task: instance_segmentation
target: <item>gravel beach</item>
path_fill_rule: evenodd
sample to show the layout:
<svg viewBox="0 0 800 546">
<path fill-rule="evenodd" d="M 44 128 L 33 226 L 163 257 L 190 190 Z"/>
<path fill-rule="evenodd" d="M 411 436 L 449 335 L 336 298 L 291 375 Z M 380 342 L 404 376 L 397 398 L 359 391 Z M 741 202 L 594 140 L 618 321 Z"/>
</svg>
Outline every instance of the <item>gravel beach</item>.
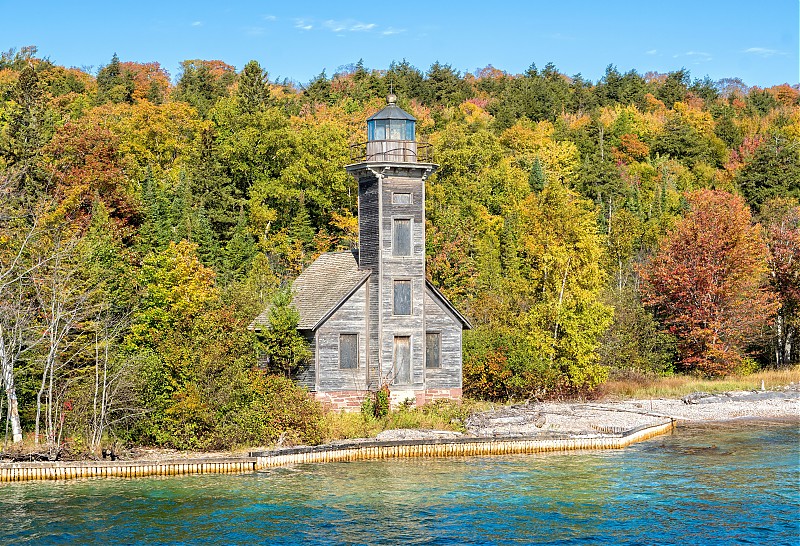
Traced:
<svg viewBox="0 0 800 546">
<path fill-rule="evenodd" d="M 468 434 L 476 436 L 498 436 L 591 435 L 616 434 L 639 427 L 658 424 L 667 419 L 675 420 L 678 424 L 746 419 L 800 419 L 800 387 L 791 386 L 784 389 L 775 391 L 742 391 L 713 394 L 703 393 L 694 393 L 681 399 L 632 400 L 609 402 L 553 402 L 506 406 L 471 416 L 467 423 Z"/>
</svg>

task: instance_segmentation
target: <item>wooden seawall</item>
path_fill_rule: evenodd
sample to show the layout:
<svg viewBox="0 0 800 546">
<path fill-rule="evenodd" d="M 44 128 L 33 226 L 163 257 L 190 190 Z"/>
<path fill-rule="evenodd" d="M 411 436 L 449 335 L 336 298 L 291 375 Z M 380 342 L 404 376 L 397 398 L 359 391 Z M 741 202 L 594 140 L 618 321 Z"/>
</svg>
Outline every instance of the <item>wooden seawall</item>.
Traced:
<svg viewBox="0 0 800 546">
<path fill-rule="evenodd" d="M 252 452 L 249 457 L 214 459 L 192 459 L 153 461 L 7 463 L 0 466 L 0 482 L 9 482 L 39 480 L 61 480 L 96 477 L 109 477 L 130 478 L 150 476 L 168 476 L 215 473 L 240 473 L 296 464 L 420 457 L 445 457 L 525 454 L 587 450 L 619 449 L 674 430 L 674 421 L 669 421 L 656 425 L 637 428 L 618 435 L 599 435 L 595 437 L 571 437 L 548 439 L 509 437 L 505 438 L 468 438 L 356 443 L 307 447 L 261 452 Z"/>
<path fill-rule="evenodd" d="M 95 477 L 114 477 L 129 478 L 151 476 L 173 476 L 191 474 L 220 473 L 236 473 L 253 471 L 255 462 L 254 457 L 241 457 L 239 458 L 209 459 L 192 459 L 153 461 L 121 461 L 107 462 L 103 461 L 8 463 L 0 466 L 0 482 L 40 480 L 60 480 Z"/>
</svg>

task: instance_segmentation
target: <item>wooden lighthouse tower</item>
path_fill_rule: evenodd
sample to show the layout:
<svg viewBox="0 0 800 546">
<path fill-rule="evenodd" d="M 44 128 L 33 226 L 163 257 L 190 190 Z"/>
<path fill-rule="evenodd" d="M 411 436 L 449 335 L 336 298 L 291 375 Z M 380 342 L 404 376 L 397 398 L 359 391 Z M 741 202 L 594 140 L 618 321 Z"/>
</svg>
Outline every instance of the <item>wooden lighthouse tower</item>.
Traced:
<svg viewBox="0 0 800 546">
<path fill-rule="evenodd" d="M 389 94 L 386 107 L 367 120 L 367 139 L 356 162 L 345 168 L 358 182 L 359 245 L 357 251 L 323 254 L 293 284 L 294 296 L 293 303 L 300 313 L 299 329 L 309 341 L 315 360 L 298 379 L 320 399 L 337 408 L 358 408 L 366 393 L 388 385 L 393 405 L 411 399 L 418 405 L 440 398 L 457 399 L 461 397 L 462 379 L 462 331 L 471 325 L 425 277 L 425 181 L 439 166 L 425 161 L 427 148 L 416 140 L 416 119 L 396 105 L 396 96 Z M 255 328 L 264 323 L 268 314 L 265 310 L 254 322 Z"/>
</svg>

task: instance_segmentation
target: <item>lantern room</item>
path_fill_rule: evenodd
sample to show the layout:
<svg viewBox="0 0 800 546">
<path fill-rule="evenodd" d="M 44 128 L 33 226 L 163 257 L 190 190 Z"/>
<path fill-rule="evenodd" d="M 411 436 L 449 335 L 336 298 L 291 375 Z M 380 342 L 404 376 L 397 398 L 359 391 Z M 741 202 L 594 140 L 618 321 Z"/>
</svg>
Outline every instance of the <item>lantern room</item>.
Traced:
<svg viewBox="0 0 800 546">
<path fill-rule="evenodd" d="M 367 119 L 367 129 L 368 137 L 366 155 L 366 161 L 397 162 L 417 162 L 417 146 L 415 132 L 416 119 L 396 105 L 397 96 L 390 94 L 387 98 L 387 106 Z"/>
</svg>

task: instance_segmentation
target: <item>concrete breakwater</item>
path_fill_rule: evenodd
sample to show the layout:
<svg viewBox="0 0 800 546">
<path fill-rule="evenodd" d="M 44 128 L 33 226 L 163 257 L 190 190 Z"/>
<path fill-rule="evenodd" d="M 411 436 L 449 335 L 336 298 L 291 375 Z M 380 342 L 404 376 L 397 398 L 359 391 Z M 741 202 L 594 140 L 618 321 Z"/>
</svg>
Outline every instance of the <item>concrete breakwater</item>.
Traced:
<svg viewBox="0 0 800 546">
<path fill-rule="evenodd" d="M 533 437 L 482 438 L 470 437 L 452 439 L 404 440 L 382 442 L 374 441 L 251 452 L 250 457 L 148 461 L 3 463 L 0 467 L 0 482 L 9 482 L 39 480 L 62 480 L 97 477 L 132 478 L 150 476 L 168 476 L 215 473 L 242 473 L 296 464 L 420 457 L 440 457 L 526 454 L 583 450 L 619 449 L 674 430 L 674 421 L 670 420 L 658 424 L 639 427 L 620 434 L 540 439 Z"/>
</svg>

